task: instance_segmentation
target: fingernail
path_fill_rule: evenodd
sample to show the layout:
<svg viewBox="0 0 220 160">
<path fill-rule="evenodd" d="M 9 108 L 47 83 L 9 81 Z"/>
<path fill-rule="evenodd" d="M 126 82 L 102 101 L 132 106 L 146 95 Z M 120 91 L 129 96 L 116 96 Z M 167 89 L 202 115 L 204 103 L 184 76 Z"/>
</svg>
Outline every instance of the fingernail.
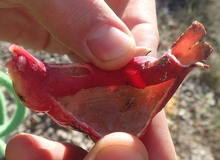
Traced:
<svg viewBox="0 0 220 160">
<path fill-rule="evenodd" d="M 87 43 L 92 53 L 99 59 L 103 61 L 107 61 L 115 59 L 124 55 L 128 52 L 133 42 L 133 38 L 130 37 L 126 34 L 120 30 L 110 25 L 106 24 L 105 24 L 103 25 L 102 25 L 93 31 L 89 36 Z"/>
<path fill-rule="evenodd" d="M 110 146 L 112 147 L 108 147 L 101 150 L 100 151 L 95 159 L 96 160 L 107 160 L 118 159 L 123 160 L 121 159 L 132 160 L 146 160 L 142 154 L 135 149 L 131 147 L 125 146 Z"/>
</svg>

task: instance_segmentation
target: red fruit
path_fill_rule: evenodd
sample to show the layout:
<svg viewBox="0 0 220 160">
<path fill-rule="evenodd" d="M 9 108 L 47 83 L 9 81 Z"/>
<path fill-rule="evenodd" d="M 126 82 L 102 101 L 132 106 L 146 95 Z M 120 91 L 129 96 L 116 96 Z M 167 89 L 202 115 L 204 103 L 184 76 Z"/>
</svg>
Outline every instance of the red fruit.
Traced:
<svg viewBox="0 0 220 160">
<path fill-rule="evenodd" d="M 50 64 L 43 63 L 35 58 L 23 49 L 16 45 L 13 45 L 8 49 L 16 55 L 6 65 L 9 69 L 9 74 L 13 82 L 14 88 L 19 98 L 24 105 L 36 112 L 43 112 L 49 115 L 59 124 L 68 128 L 84 132 L 99 138 L 111 132 L 121 131 L 129 133 L 139 137 L 143 135 L 152 118 L 162 109 L 172 96 L 187 74 L 193 69 L 197 67 L 208 68 L 208 66 L 202 63 L 212 52 L 212 48 L 208 43 L 198 42 L 206 33 L 204 27 L 198 22 L 193 22 L 191 26 L 181 36 L 162 57 L 158 59 L 148 56 L 135 57 L 124 67 L 118 70 L 112 71 L 108 71 L 102 70 L 89 63 Z"/>
</svg>

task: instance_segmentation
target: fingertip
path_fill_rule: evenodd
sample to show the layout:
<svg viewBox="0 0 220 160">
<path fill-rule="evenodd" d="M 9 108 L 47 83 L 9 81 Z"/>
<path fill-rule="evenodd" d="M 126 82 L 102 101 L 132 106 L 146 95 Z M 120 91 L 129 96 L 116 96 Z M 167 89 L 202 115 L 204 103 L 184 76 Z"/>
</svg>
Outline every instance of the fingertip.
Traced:
<svg viewBox="0 0 220 160">
<path fill-rule="evenodd" d="M 8 143 L 6 149 L 6 159 L 9 160 L 29 160 L 29 159 L 33 160 L 46 159 L 46 160 L 61 159 L 65 160 L 66 159 L 71 159 L 80 160 L 84 158 L 86 156 L 87 152 L 81 148 L 72 144 L 67 143 L 57 142 L 45 139 L 44 138 L 29 134 L 19 134 L 12 138 Z"/>
<path fill-rule="evenodd" d="M 134 39 L 131 33 L 125 33 L 114 27 L 112 27 L 108 25 L 103 25 L 104 29 L 100 29 L 102 30 L 106 30 L 103 32 L 107 32 L 106 34 L 102 34 L 97 32 L 97 29 L 94 34 L 93 32 L 92 38 L 90 37 L 87 42 L 88 48 L 87 52 L 85 56 L 71 52 L 68 55 L 71 61 L 74 62 L 89 62 L 93 64 L 97 67 L 104 70 L 115 70 L 119 69 L 123 67 L 132 60 L 132 59 L 135 55 L 136 51 L 136 44 Z"/>
<path fill-rule="evenodd" d="M 131 61 L 134 56 L 136 52 L 136 46 L 134 42 L 128 49 L 128 50 L 125 55 L 122 56 L 114 59 L 112 60 L 105 61 L 101 60 L 94 56 L 91 58 L 84 59 L 78 55 L 72 52 L 68 54 L 68 56 L 73 63 L 82 63 L 89 62 L 96 66 L 97 67 L 104 70 L 115 70 L 119 69 L 123 67 L 128 63 Z"/>
<path fill-rule="evenodd" d="M 20 134 L 15 136 L 14 136 L 8 143 L 6 147 L 6 159 L 9 160 L 26 160 L 30 159 L 34 160 L 40 158 L 44 158 L 49 160 L 52 159 L 51 156 L 49 152 L 43 152 L 40 154 L 36 154 L 35 150 L 33 150 L 34 143 L 30 137 L 25 134 Z"/>
<path fill-rule="evenodd" d="M 103 159 L 107 160 L 114 159 L 139 160 L 146 160 L 148 159 L 148 155 L 147 151 L 145 147 L 139 139 L 129 134 L 121 132 L 117 132 L 107 135 L 99 140 L 98 141 L 89 153 L 85 158 L 85 160 L 99 160 Z"/>
<path fill-rule="evenodd" d="M 16 136 L 12 138 L 8 143 L 6 147 L 5 155 L 7 160 L 12 160 L 16 158 L 13 156 L 18 155 L 19 158 L 20 156 L 19 157 L 20 152 L 19 154 L 17 147 L 18 149 L 18 144 L 20 143 L 20 139 Z M 32 142 L 28 141 L 25 140 L 24 143 L 22 143 L 20 144 L 25 146 L 30 144 Z"/>
</svg>

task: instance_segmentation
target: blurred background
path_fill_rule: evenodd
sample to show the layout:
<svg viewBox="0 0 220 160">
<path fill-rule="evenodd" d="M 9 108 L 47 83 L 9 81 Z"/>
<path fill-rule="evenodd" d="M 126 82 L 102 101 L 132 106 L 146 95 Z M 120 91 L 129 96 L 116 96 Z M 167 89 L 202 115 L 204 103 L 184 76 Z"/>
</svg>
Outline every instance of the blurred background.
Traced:
<svg viewBox="0 0 220 160">
<path fill-rule="evenodd" d="M 201 69 L 196 69 L 187 77 L 174 96 L 167 105 L 165 109 L 170 130 L 175 146 L 177 154 L 179 159 L 204 160 L 220 159 L 220 100 L 219 96 L 220 86 L 220 52 L 219 54 L 220 46 L 220 0 L 156 0 L 157 4 L 158 28 L 159 26 L 160 39 L 159 54 L 163 54 L 167 49 L 170 46 L 189 24 L 196 20 L 200 22 L 206 27 L 207 34 L 201 41 L 207 41 L 214 49 L 212 54 L 205 63 L 210 65 L 210 69 L 205 70 Z"/>
<path fill-rule="evenodd" d="M 191 23 L 196 20 L 202 23 L 206 27 L 207 34 L 202 41 L 207 41 L 214 49 L 212 54 L 205 63 L 210 65 L 210 69 L 196 69 L 187 76 L 183 83 L 169 102 L 165 108 L 168 123 L 177 154 L 179 160 L 220 160 L 220 100 L 219 96 L 220 92 L 220 56 L 219 52 L 220 48 L 220 0 L 156 0 L 157 5 L 158 27 L 160 35 L 160 43 L 158 51 L 158 55 L 162 55 Z M 70 131 L 57 125 L 47 116 L 43 114 L 36 114 L 29 110 L 27 117 L 21 125 L 10 135 L 4 139 L 6 142 L 14 135 L 22 132 L 31 133 L 42 136 L 49 139 L 70 142 L 81 146 L 88 151 L 93 146 L 93 142 L 84 134 L 74 131 Z M 69 62 L 68 56 L 60 56 L 57 54 L 50 55 L 41 51 L 30 51 L 33 55 L 44 62 L 55 63 L 64 63 Z M 0 41 L 0 70 L 7 71 L 4 67 L 5 62 L 9 60 L 12 55 L 8 50 L 10 44 L 5 42 Z M 8 114 L 9 119 L 16 109 L 16 106 L 11 95 L 3 88 L 6 99 Z"/>
</svg>

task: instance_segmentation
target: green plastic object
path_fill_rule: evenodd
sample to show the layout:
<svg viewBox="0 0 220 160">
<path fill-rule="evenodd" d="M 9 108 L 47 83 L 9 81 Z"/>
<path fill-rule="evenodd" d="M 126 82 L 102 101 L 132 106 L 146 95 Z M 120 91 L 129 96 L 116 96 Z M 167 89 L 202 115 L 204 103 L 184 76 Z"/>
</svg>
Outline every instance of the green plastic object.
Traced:
<svg viewBox="0 0 220 160">
<path fill-rule="evenodd" d="M 0 71 L 0 159 L 5 156 L 5 152 L 6 144 L 4 140 L 4 137 L 8 135 L 20 125 L 23 121 L 26 116 L 27 110 L 27 108 L 23 106 L 18 99 L 15 92 L 14 91 L 11 80 L 10 79 L 7 74 L 3 73 L 5 72 Z M 2 86 L 4 86 L 9 92 L 13 94 L 15 101 L 17 105 L 17 108 L 10 120 L 6 121 L 7 113 L 6 105 L 5 101 L 5 97 L 2 91 Z"/>
</svg>

